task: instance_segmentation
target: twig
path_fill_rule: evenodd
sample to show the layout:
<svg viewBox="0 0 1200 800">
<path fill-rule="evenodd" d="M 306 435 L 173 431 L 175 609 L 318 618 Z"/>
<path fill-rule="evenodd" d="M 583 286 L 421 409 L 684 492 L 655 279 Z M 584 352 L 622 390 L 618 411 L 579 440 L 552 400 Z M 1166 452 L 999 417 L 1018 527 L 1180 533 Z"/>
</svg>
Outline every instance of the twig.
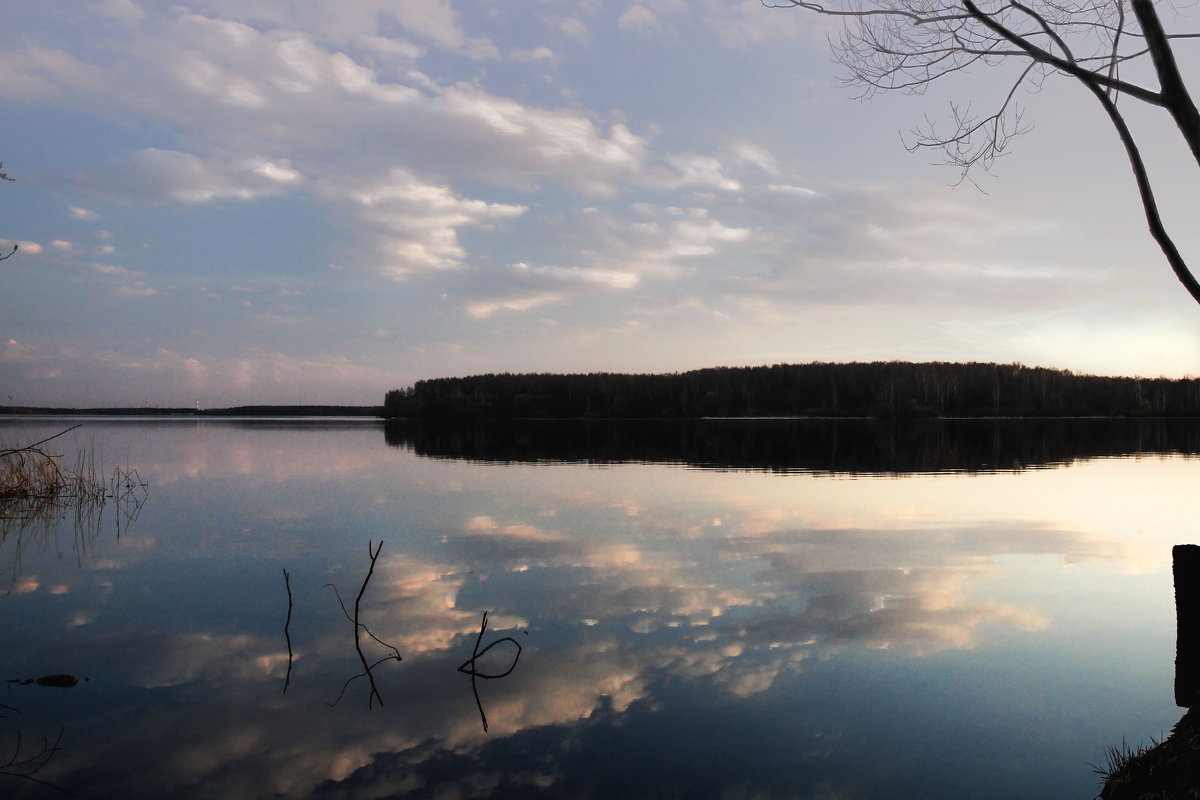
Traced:
<svg viewBox="0 0 1200 800">
<path fill-rule="evenodd" d="M 290 677 L 292 670 L 294 660 L 294 656 L 290 634 L 290 624 L 293 607 L 293 597 L 290 585 L 290 573 L 284 568 L 283 573 L 288 599 L 288 607 L 284 630 L 288 650 L 289 658 L 288 668 L 283 689 L 283 694 L 285 694 L 290 684 Z"/>
<path fill-rule="evenodd" d="M 457 670 L 469 675 L 473 692 L 481 718 L 484 732 L 488 732 L 489 728 L 485 712 L 477 689 L 476 678 L 493 679 L 502 678 L 510 674 L 514 670 L 523 648 L 520 643 L 511 637 L 504 637 L 495 641 L 482 650 L 479 648 L 487 628 L 488 611 L 484 610 L 482 617 L 481 627 L 474 646 L 472 657 L 459 666 Z M 517 647 L 517 652 L 510 666 L 506 671 L 496 674 L 490 674 L 478 671 L 476 661 L 494 647 L 506 641 L 510 642 Z"/>
<path fill-rule="evenodd" d="M 0 775 L 15 777 L 43 786 L 73 797 L 73 793 L 53 783 L 34 777 L 61 749 L 60 745 L 65 728 L 61 727 L 53 743 L 43 736 L 41 749 L 32 755 L 22 756 L 24 745 L 22 733 L 18 729 L 13 751 L 6 762 L 0 765 Z M 9 706 L 3 706 L 4 708 L 19 712 L 19 710 Z"/>
<path fill-rule="evenodd" d="M 381 706 L 385 705 L 374 681 L 373 669 L 386 660 L 402 661 L 402 657 L 394 646 L 378 638 L 365 624 L 360 621 L 361 601 L 372 575 L 383 544 L 382 539 L 378 546 L 373 549 L 372 541 L 368 542 L 368 551 L 370 559 L 370 565 L 355 601 L 353 617 L 349 614 L 335 584 L 326 584 L 334 590 L 344 614 L 354 627 L 355 649 L 363 668 L 363 672 L 349 678 L 336 699 L 327 705 L 334 706 L 340 700 L 349 684 L 358 678 L 366 676 L 370 684 L 369 708 L 371 708 L 375 699 L 379 700 Z M 361 647 L 360 632 L 364 632 L 372 639 L 384 647 L 393 652 L 373 663 L 369 665 Z"/>
<path fill-rule="evenodd" d="M 4 457 L 26 451 L 35 451 L 37 447 L 45 443 L 61 436 L 75 429 L 82 427 L 81 422 L 42 440 L 19 448 L 3 450 L 0 450 L 0 457 Z"/>
</svg>

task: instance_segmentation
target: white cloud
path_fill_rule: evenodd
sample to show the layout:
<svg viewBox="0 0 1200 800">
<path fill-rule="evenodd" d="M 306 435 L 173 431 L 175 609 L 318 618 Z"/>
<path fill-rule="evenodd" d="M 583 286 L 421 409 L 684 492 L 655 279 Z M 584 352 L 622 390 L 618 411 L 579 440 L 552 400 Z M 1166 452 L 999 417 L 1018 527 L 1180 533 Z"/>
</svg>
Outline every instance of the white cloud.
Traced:
<svg viewBox="0 0 1200 800">
<path fill-rule="evenodd" d="M 355 44 L 393 62 L 398 62 L 406 65 L 418 61 L 425 53 L 427 49 L 403 39 L 363 34 L 355 37 Z"/>
<path fill-rule="evenodd" d="M 481 301 L 468 304 L 467 311 L 474 318 L 481 319 L 489 317 L 501 310 L 524 312 L 549 303 L 560 302 L 563 298 L 562 294 L 548 292 L 522 297 Z"/>
<path fill-rule="evenodd" d="M 560 19 L 558 23 L 558 27 L 561 32 L 568 37 L 582 44 L 586 44 L 590 41 L 590 36 L 587 25 L 581 20 L 577 18 L 570 17 Z"/>
<path fill-rule="evenodd" d="M 150 297 L 158 294 L 158 290 L 141 283 L 137 283 L 118 287 L 116 294 L 119 296 L 124 297 Z"/>
<path fill-rule="evenodd" d="M 352 54 L 320 45 L 314 36 L 294 29 L 259 30 L 236 20 L 188 14 L 146 22 L 138 36 L 111 44 L 102 68 L 62 52 L 17 47 L 0 56 L 0 94 L 20 96 L 19 86 L 37 83 L 38 93 L 74 107 L 109 115 L 131 115 L 187 130 L 188 147 L 146 149 L 140 159 L 181 182 L 167 194 L 185 202 L 258 196 L 261 188 L 245 182 L 232 167 L 271 153 L 273 162 L 305 163 L 310 179 L 340 180 L 401 166 L 462 177 L 509 182 L 529 189 L 545 179 L 590 192 L 611 194 L 643 166 L 648 144 L 620 121 L 604 125 L 580 109 L 547 109 L 491 93 L 473 83 L 435 81 L 412 69 L 390 70 L 386 79 Z M 414 57 L 418 52 L 406 43 L 370 34 L 360 40 L 372 56 Z M 555 57 L 547 47 L 537 47 L 519 56 L 547 60 Z M 136 182 L 124 181 L 108 186 L 110 197 L 123 189 L 138 194 Z M 429 26 L 443 4 L 424 4 Z M 263 11 L 266 20 L 289 16 L 273 6 Z M 188 152 L 204 165 L 164 153 Z M 345 142 L 362 142 L 363 146 L 346 149 Z"/>
<path fill-rule="evenodd" d="M 826 29 L 833 26 L 825 18 L 794 8 L 765 6 L 758 0 L 706 0 L 703 18 L 725 46 L 741 49 L 764 45 L 772 41 L 808 38 L 816 43 L 823 43 Z"/>
<path fill-rule="evenodd" d="M 662 30 L 662 23 L 654 12 L 642 5 L 634 4 L 621 13 L 617 21 L 618 26 L 622 31 L 636 33 L 657 32 Z"/>
<path fill-rule="evenodd" d="M 672 188 L 677 188 L 694 186 L 715 188 L 724 191 L 739 191 L 743 185 L 738 181 L 728 176 L 723 165 L 715 157 L 690 154 L 671 157 L 667 160 L 677 176 L 665 182 Z"/>
<path fill-rule="evenodd" d="M 301 175 L 297 170 L 293 169 L 288 159 L 282 159 L 276 162 L 264 160 L 252 168 L 251 172 L 278 183 L 285 184 L 293 183 L 301 179 Z"/>
<path fill-rule="evenodd" d="M 145 149 L 135 153 L 129 164 L 118 174 L 105 177 L 98 189 L 111 193 L 115 198 L 157 202 L 202 203 L 226 199 L 246 201 L 279 194 L 301 182 L 301 176 L 288 159 L 247 158 L 232 162 L 219 157 L 204 158 L 184 152 L 156 149 Z"/>
<path fill-rule="evenodd" d="M 81 207 L 71 206 L 69 209 L 69 214 L 73 219 L 82 220 L 94 220 L 99 219 L 99 215 L 92 211 Z"/>
<path fill-rule="evenodd" d="M 148 16 L 145 10 L 131 0 L 101 0 L 97 7 L 100 13 L 112 19 L 128 23 L 136 22 L 144 19 Z"/>
<path fill-rule="evenodd" d="M 535 48 L 513 50 L 509 55 L 510 59 L 520 62 L 557 62 L 560 57 L 556 52 L 545 46 L 540 46 Z"/>
<path fill-rule="evenodd" d="M 194 7 L 226 18 L 248 23 L 268 23 L 286 29 L 314 31 L 324 40 L 340 45 L 366 37 L 382 40 L 386 31 L 398 26 L 411 36 L 430 43 L 440 50 L 459 54 L 474 59 L 496 59 L 499 51 L 487 37 L 472 36 L 466 32 L 449 0 L 406 0 L 400 3 L 389 0 L 359 0 L 337 3 L 315 2 L 296 3 L 279 0 L 199 0 Z"/>
<path fill-rule="evenodd" d="M 769 184 L 767 187 L 768 191 L 776 193 L 787 194 L 803 197 L 809 197 L 816 196 L 820 193 L 810 188 L 796 185 L 776 184 Z"/>
<path fill-rule="evenodd" d="M 527 207 L 463 198 L 447 186 L 431 184 L 403 170 L 395 169 L 386 179 L 368 184 L 344 193 L 337 187 L 326 187 L 332 196 L 346 204 L 358 226 L 363 229 L 374 251 L 373 259 L 378 272 L 396 279 L 403 279 L 417 272 L 458 267 L 467 254 L 458 237 L 458 229 L 465 227 L 478 227 L 515 218 L 527 212 Z"/>
<path fill-rule="evenodd" d="M 15 245 L 22 254 L 32 254 L 34 255 L 43 253 L 43 248 L 41 244 L 35 242 L 23 240 L 15 240 L 0 238 L 0 254 L 5 254 L 12 250 Z"/>
<path fill-rule="evenodd" d="M 774 176 L 779 173 L 779 167 L 776 159 L 769 150 L 749 142 L 741 141 L 729 146 L 728 151 L 734 161 L 752 165 L 768 175 Z"/>
<path fill-rule="evenodd" d="M 602 264 L 623 264 L 643 275 L 673 279 L 692 273 L 696 267 L 688 262 L 696 256 L 713 256 L 723 247 L 744 242 L 751 235 L 748 228 L 728 226 L 717 220 L 708 218 L 707 212 L 702 209 L 694 209 L 684 212 L 682 218 L 676 217 L 673 209 L 667 209 L 652 220 L 633 225 L 623 247 L 619 251 L 600 259 Z"/>
<path fill-rule="evenodd" d="M 460 84 L 445 90 L 437 103 L 438 109 L 469 124 L 454 137 L 461 140 L 470 135 L 465 145 L 475 144 L 488 154 L 491 163 L 479 165 L 482 172 L 502 176 L 546 176 L 587 191 L 611 194 L 616 182 L 632 176 L 645 158 L 646 142 L 621 123 L 610 124 L 606 137 L 587 116 L 568 110 L 551 111 L 529 107 L 513 100 L 492 95 L 470 85 Z"/>
<path fill-rule="evenodd" d="M 518 274 L 549 278 L 557 281 L 605 286 L 617 289 L 627 289 L 636 286 L 640 280 L 636 273 L 626 270 L 604 269 L 581 267 L 564 267 L 548 266 L 532 267 L 522 262 L 514 265 Z"/>
<path fill-rule="evenodd" d="M 130 270 L 121 266 L 98 263 L 92 263 L 87 266 L 92 271 L 102 275 L 125 275 L 130 274 Z"/>
</svg>

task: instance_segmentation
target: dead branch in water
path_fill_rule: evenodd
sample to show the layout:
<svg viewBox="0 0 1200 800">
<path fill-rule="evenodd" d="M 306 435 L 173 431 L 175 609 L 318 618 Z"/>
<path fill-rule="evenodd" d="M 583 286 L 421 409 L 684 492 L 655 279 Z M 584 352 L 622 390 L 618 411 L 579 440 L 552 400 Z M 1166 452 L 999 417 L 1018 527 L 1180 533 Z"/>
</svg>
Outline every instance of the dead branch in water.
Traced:
<svg viewBox="0 0 1200 800">
<path fill-rule="evenodd" d="M 377 548 L 372 549 L 372 542 L 367 543 L 370 560 L 370 565 L 355 601 L 353 618 L 349 613 L 335 585 L 331 583 L 326 585 L 334 590 L 345 616 L 354 626 L 355 649 L 363 668 L 363 672 L 348 679 L 336 699 L 327 705 L 334 706 L 339 702 L 350 683 L 359 678 L 366 677 L 370 684 L 369 709 L 377 698 L 383 707 L 383 701 L 374 680 L 373 669 L 386 660 L 402 661 L 402 657 L 394 646 L 380 639 L 360 620 L 361 612 L 361 601 L 372 575 L 383 544 L 382 539 Z M 369 664 L 361 646 L 361 633 L 365 633 L 372 639 L 392 652 L 377 661 L 373 664 Z"/>
<path fill-rule="evenodd" d="M 290 634 L 290 624 L 293 608 L 293 597 L 290 585 L 290 573 L 284 568 L 283 573 L 288 599 L 288 607 L 284 630 L 289 656 L 288 668 L 283 689 L 285 695 L 290 684 L 290 678 L 294 661 L 294 654 Z"/>
<path fill-rule="evenodd" d="M 22 732 L 17 729 L 12 750 L 6 761 L 0 762 L 0 776 L 9 776 L 35 783 L 68 795 L 72 793 L 55 784 L 34 776 L 61 750 L 60 745 L 65 728 L 60 728 L 52 743 L 47 737 L 42 737 L 40 749 L 32 753 L 27 750 Z M 9 711 L 21 714 L 20 710 L 12 706 L 0 704 L 0 711 Z M 0 720 L 8 715 L 0 714 Z"/>
<path fill-rule="evenodd" d="M 470 675 L 473 692 L 481 718 L 484 732 L 488 732 L 489 727 L 476 684 L 476 678 L 495 679 L 507 676 L 514 670 L 523 649 L 520 643 L 511 637 L 504 637 L 495 641 L 482 650 L 479 648 L 487 628 L 488 611 L 483 611 L 481 627 L 474 646 L 472 657 L 457 668 L 458 671 Z M 506 641 L 516 646 L 517 651 L 509 668 L 501 673 L 491 674 L 479 671 L 476 661 L 494 647 Z"/>
</svg>

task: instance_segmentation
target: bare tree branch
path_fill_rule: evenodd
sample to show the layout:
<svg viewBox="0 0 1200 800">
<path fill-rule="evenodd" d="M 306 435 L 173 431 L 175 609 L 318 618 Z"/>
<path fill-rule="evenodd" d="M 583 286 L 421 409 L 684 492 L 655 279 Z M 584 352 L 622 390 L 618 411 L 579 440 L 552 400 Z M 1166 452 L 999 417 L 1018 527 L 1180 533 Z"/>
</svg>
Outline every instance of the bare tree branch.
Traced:
<svg viewBox="0 0 1200 800">
<path fill-rule="evenodd" d="M 1038 90 L 1047 76 L 1058 73 L 1075 79 L 1099 99 L 1121 140 L 1134 175 L 1150 232 L 1176 275 L 1194 299 L 1200 303 L 1200 286 L 1164 227 L 1141 152 L 1116 104 L 1122 95 L 1167 110 L 1200 166 L 1200 113 L 1185 84 L 1171 42 L 1200 37 L 1194 32 L 1166 33 L 1152 0 L 1100 0 L 1073 5 L 1055 0 L 989 0 L 999 4 L 982 7 L 979 0 L 763 0 L 769 7 L 802 9 L 844 21 L 840 35 L 831 40 L 835 60 L 846 70 L 842 80 L 861 88 L 863 98 L 887 90 L 921 95 L 932 82 L 981 66 L 993 67 L 1008 63 L 1021 65 L 1020 71 L 992 113 L 974 114 L 971 104 L 950 104 L 950 132 L 943 132 L 929 118 L 907 149 L 940 149 L 945 163 L 961 170 L 957 184 L 970 179 L 974 169 L 990 170 L 996 158 L 1005 155 L 1012 140 L 1032 128 L 1024 123 L 1016 96 L 1019 89 Z M 1159 85 L 1157 90 L 1121 78 L 1122 66 L 1149 55 Z"/>
<path fill-rule="evenodd" d="M 384 703 L 376 685 L 373 670 L 380 664 L 388 660 L 403 661 L 402 657 L 396 648 L 380 639 L 361 621 L 361 601 L 371 578 L 383 544 L 382 540 L 376 548 L 371 541 L 367 544 L 370 564 L 355 601 L 353 618 L 349 613 L 335 585 L 327 584 L 333 589 L 345 616 L 353 624 L 355 649 L 364 671 L 353 676 L 346 681 L 336 699 L 328 704 L 332 706 L 339 702 L 348 686 L 357 678 L 366 677 L 370 685 L 368 704 L 369 708 L 373 707 L 373 701 L 378 699 L 382 707 Z M 362 649 L 361 634 L 366 633 L 370 638 L 392 652 L 370 665 Z"/>
<path fill-rule="evenodd" d="M 1113 100 L 1097 86 L 1089 84 L 1089 88 L 1101 103 L 1117 131 L 1125 148 L 1132 169 L 1134 173 L 1148 226 L 1152 236 L 1159 245 L 1176 276 L 1196 302 L 1200 303 L 1200 285 L 1190 271 L 1177 247 L 1165 229 L 1159 213 L 1146 168 L 1133 136 Z"/>
</svg>

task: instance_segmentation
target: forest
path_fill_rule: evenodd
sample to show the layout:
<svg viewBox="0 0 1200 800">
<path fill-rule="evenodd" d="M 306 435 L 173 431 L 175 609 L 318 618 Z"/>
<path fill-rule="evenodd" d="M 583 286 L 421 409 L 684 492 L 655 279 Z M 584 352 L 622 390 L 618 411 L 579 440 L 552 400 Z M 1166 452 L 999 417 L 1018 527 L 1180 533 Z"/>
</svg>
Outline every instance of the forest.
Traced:
<svg viewBox="0 0 1200 800">
<path fill-rule="evenodd" d="M 1010 364 L 888 361 L 882 362 L 783 364 L 747 367 L 717 367 L 670 374 L 589 373 L 585 374 L 496 374 L 421 380 L 410 387 L 386 392 L 382 415 L 391 418 L 578 419 L 626 419 L 732 417 L 848 417 L 881 418 L 980 417 L 1200 417 L 1200 379 L 1109 377 L 1075 374 L 1070 371 Z"/>
</svg>

